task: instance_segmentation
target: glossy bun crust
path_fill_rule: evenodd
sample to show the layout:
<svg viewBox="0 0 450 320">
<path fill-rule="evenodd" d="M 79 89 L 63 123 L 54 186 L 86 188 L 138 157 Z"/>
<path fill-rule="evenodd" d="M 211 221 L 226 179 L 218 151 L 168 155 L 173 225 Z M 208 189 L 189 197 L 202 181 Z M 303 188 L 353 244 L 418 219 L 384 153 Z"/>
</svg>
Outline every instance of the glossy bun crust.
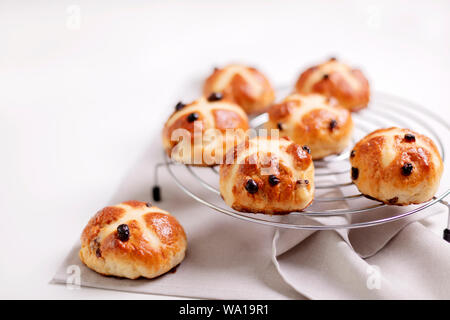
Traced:
<svg viewBox="0 0 450 320">
<path fill-rule="evenodd" d="M 266 124 L 266 129 L 279 129 L 280 137 L 288 137 L 301 146 L 306 145 L 311 149 L 311 154 L 313 159 L 319 159 L 332 154 L 337 154 L 341 152 L 346 148 L 350 141 L 353 129 L 353 122 L 349 111 L 337 105 L 337 101 L 318 94 L 294 94 L 289 96 L 280 103 L 272 106 L 269 110 L 269 120 Z"/>
<path fill-rule="evenodd" d="M 221 69 L 216 68 L 212 74 L 207 79 L 204 84 L 204 94 L 206 97 L 215 92 L 222 93 L 225 99 L 233 101 L 243 108 L 247 114 L 257 114 L 265 112 L 273 101 L 275 96 L 273 88 L 266 77 L 255 68 L 239 65 L 229 65 Z"/>
<path fill-rule="evenodd" d="M 153 278 L 167 272 L 179 264 L 184 258 L 187 245 L 186 235 L 182 227 L 176 219 L 167 212 L 153 206 L 149 207 L 143 202 L 135 201 L 127 201 L 115 206 L 106 207 L 97 213 L 88 223 L 81 236 L 81 248 L 79 255 L 82 262 L 95 271 L 101 274 L 135 279 L 140 277 Z M 121 240 L 118 230 L 120 224 L 127 224 L 129 231 L 129 238 Z"/>
<path fill-rule="evenodd" d="M 258 138 L 248 139 L 243 143 L 227 153 L 227 162 L 220 166 L 220 192 L 227 205 L 238 211 L 269 214 L 284 214 L 302 210 L 312 203 L 314 192 L 314 167 L 311 155 L 298 145 L 287 139 Z"/>
<path fill-rule="evenodd" d="M 202 166 L 211 166 L 221 163 L 227 149 L 233 147 L 244 139 L 246 132 L 249 128 L 247 115 L 240 107 L 233 103 L 222 100 L 213 101 L 209 101 L 205 98 L 200 98 L 192 103 L 178 108 L 179 110 L 174 112 L 166 122 L 163 131 L 163 145 L 168 155 L 175 161 L 187 164 Z M 195 131 L 202 132 L 201 139 L 195 140 L 194 130 Z M 179 134 L 184 132 L 190 135 L 185 137 Z M 176 129 L 186 129 L 180 131 Z"/>
<path fill-rule="evenodd" d="M 407 129 L 393 128 L 377 130 L 366 136 L 355 145 L 350 157 L 352 169 L 352 179 L 362 194 L 383 202 L 387 204 L 398 205 L 418 204 L 430 200 L 436 192 L 439 186 L 439 182 L 443 172 L 443 163 L 437 148 L 431 139 L 423 135 Z"/>
<path fill-rule="evenodd" d="M 334 97 L 339 101 L 340 105 L 351 111 L 356 111 L 365 108 L 369 102 L 370 94 L 369 84 L 367 80 L 360 70 L 352 68 L 332 58 L 328 61 L 322 64 L 310 68 L 303 72 L 297 81 L 295 89 L 299 93 L 309 93 L 313 92 L 322 94 L 328 97 Z"/>
</svg>

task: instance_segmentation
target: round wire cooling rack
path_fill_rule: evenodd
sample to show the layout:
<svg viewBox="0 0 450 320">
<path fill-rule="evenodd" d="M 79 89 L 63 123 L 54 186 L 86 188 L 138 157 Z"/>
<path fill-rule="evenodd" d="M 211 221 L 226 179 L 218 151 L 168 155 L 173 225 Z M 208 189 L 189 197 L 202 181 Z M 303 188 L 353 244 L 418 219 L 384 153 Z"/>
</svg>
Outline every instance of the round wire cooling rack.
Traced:
<svg viewBox="0 0 450 320">
<path fill-rule="evenodd" d="M 444 199 L 450 192 L 450 188 L 445 189 L 426 203 L 402 207 L 390 206 L 367 198 L 361 194 L 351 181 L 350 174 L 349 153 L 355 143 L 369 133 L 377 129 L 395 126 L 409 128 L 427 135 L 435 141 L 444 161 L 446 156 L 446 149 L 439 133 L 447 135 L 450 130 L 450 126 L 436 114 L 431 113 L 422 107 L 406 100 L 389 94 L 377 93 L 372 95 L 369 107 L 357 113 L 352 114 L 355 126 L 355 130 L 352 141 L 352 145 L 340 154 L 327 157 L 321 160 L 314 161 L 316 193 L 312 205 L 301 212 L 295 212 L 285 215 L 269 215 L 239 212 L 227 207 L 220 195 L 219 186 L 218 167 L 205 168 L 174 163 L 164 152 L 164 163 L 158 164 L 155 168 L 155 181 L 157 185 L 157 169 L 163 166 L 167 168 L 176 185 L 185 193 L 202 204 L 214 210 L 239 219 L 270 226 L 294 229 L 325 230 L 359 228 L 378 225 L 398 220 L 418 213 L 427 208 L 439 203 L 444 204 L 449 210 L 449 225 L 450 223 L 450 206 Z M 262 126 L 268 119 L 267 114 L 262 114 L 250 120 L 251 127 L 256 129 Z M 153 190 L 153 197 L 157 202 L 160 197 L 159 187 L 155 186 Z M 450 241 L 450 225 L 444 232 L 447 241 Z"/>
</svg>

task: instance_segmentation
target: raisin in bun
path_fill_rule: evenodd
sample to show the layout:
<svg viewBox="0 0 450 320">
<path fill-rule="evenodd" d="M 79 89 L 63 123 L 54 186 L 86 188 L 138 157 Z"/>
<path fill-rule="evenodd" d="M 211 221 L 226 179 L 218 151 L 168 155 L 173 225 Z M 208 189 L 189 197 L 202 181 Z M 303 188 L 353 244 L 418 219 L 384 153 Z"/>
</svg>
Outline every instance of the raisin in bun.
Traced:
<svg viewBox="0 0 450 320">
<path fill-rule="evenodd" d="M 217 68 L 214 71 L 206 80 L 204 84 L 204 95 L 209 96 L 214 93 L 223 95 L 225 99 L 233 101 L 243 108 L 247 114 L 257 114 L 265 112 L 274 99 L 274 90 L 266 77 L 260 72 L 254 68 L 241 65 L 228 65 L 221 69 Z"/>
<path fill-rule="evenodd" d="M 201 98 L 187 105 L 178 102 L 175 111 L 166 122 L 163 131 L 163 145 L 168 155 L 175 161 L 187 164 L 202 166 L 212 166 L 221 163 L 227 149 L 231 148 L 243 140 L 249 127 L 248 122 L 248 118 L 244 111 L 236 104 L 216 98 L 215 98 Z"/>
<path fill-rule="evenodd" d="M 220 191 L 225 203 L 237 211 L 270 214 L 284 214 L 302 210 L 312 203 L 314 192 L 314 166 L 310 154 L 300 146 L 286 138 L 276 139 L 257 137 L 252 139 L 248 139 L 243 143 L 227 153 L 226 162 L 220 166 Z"/>
<path fill-rule="evenodd" d="M 350 156 L 352 180 L 362 194 L 378 200 L 388 204 L 399 205 L 418 204 L 430 200 L 437 191 L 443 171 L 443 163 L 437 147 L 430 138 L 410 130 L 392 127 L 385 129 L 376 130 L 365 137 L 356 144 Z"/>
<path fill-rule="evenodd" d="M 187 243 L 185 232 L 175 217 L 158 208 L 139 201 L 127 201 L 114 206 L 107 207 L 98 212 L 88 223 L 81 236 L 81 248 L 79 255 L 82 262 L 95 271 L 101 274 L 135 279 L 140 277 L 153 278 L 165 273 L 175 267 L 184 259 Z"/>
<path fill-rule="evenodd" d="M 310 148 L 313 159 L 319 159 L 332 154 L 337 154 L 341 152 L 348 146 L 353 130 L 353 122 L 349 111 L 339 106 L 335 99 L 326 97 L 318 94 L 292 94 L 283 100 L 281 103 L 273 105 L 269 110 L 269 120 L 266 124 L 266 129 L 278 129 L 281 137 L 288 137 L 298 144 L 302 146 L 306 145 Z"/>
<path fill-rule="evenodd" d="M 335 97 L 342 106 L 352 111 L 356 111 L 365 108 L 369 102 L 370 92 L 368 81 L 360 70 L 351 68 L 347 65 L 337 61 L 333 58 L 328 61 L 317 66 L 312 67 L 303 72 L 300 76 L 295 87 L 296 91 L 300 93 L 309 93 L 313 92 L 323 94 L 329 97 Z"/>
</svg>

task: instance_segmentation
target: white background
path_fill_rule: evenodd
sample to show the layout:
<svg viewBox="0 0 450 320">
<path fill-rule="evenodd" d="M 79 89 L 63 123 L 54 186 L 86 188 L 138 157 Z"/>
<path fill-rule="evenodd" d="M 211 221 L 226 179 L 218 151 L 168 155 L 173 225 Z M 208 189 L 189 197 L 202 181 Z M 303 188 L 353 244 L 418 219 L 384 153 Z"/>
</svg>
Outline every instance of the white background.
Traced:
<svg viewBox="0 0 450 320">
<path fill-rule="evenodd" d="M 223 1 L 3 1 L 0 5 L 0 206 L 2 224 L 0 235 L 0 298 L 156 298 L 152 296 L 90 289 L 71 290 L 48 283 L 56 269 L 78 238 L 89 217 L 108 203 L 129 168 L 160 133 L 163 123 L 179 99 L 190 100 L 200 94 L 201 82 L 215 66 L 230 62 L 248 63 L 262 69 L 274 84 L 292 83 L 303 68 L 332 56 L 362 68 L 369 78 L 373 89 L 402 96 L 434 110 L 447 119 L 449 115 L 450 61 L 450 1 Z M 80 26 L 76 25 L 76 10 L 80 10 Z M 160 152 L 160 146 L 155 144 L 155 153 Z"/>
</svg>

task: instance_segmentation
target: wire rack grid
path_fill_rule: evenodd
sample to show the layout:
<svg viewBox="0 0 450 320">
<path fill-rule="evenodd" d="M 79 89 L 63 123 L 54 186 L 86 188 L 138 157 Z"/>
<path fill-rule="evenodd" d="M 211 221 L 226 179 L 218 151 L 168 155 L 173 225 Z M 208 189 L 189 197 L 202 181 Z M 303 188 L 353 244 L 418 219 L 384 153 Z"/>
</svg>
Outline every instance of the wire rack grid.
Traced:
<svg viewBox="0 0 450 320">
<path fill-rule="evenodd" d="M 245 221 L 283 228 L 318 230 L 349 229 L 373 226 L 395 221 L 418 213 L 427 208 L 440 203 L 450 208 L 444 198 L 450 194 L 450 188 L 446 188 L 428 202 L 418 205 L 402 207 L 389 206 L 367 198 L 359 192 L 350 179 L 349 153 L 354 144 L 365 135 L 379 128 L 394 126 L 409 128 L 427 135 L 435 141 L 444 161 L 446 157 L 446 147 L 438 132 L 443 132 L 446 136 L 450 130 L 450 126 L 437 115 L 410 101 L 386 93 L 375 93 L 368 108 L 352 115 L 355 125 L 355 130 L 351 146 L 339 155 L 331 156 L 314 162 L 315 168 L 315 174 L 316 194 L 312 205 L 303 211 L 280 216 L 238 212 L 227 207 L 221 198 L 219 188 L 218 167 L 203 168 L 173 163 L 164 152 L 165 162 L 156 167 L 165 166 L 177 186 L 184 192 L 195 200 L 216 211 Z M 260 128 L 267 120 L 267 114 L 263 114 L 251 119 L 250 123 L 252 128 Z"/>
</svg>

